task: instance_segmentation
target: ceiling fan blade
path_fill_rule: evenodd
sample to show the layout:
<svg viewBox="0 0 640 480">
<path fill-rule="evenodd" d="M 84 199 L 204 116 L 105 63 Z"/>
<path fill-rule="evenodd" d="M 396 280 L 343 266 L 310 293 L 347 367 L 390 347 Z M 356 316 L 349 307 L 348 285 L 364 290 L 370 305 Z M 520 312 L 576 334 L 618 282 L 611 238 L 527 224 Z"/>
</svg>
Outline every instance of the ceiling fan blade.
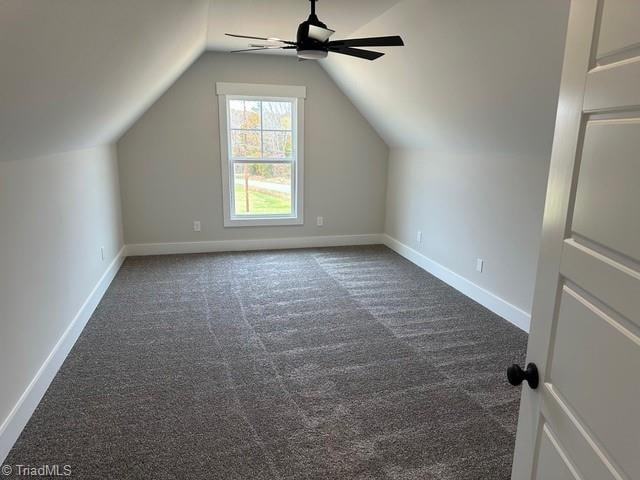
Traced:
<svg viewBox="0 0 640 480">
<path fill-rule="evenodd" d="M 291 46 L 287 45 L 285 46 L 257 46 L 254 48 L 244 49 L 232 51 L 228 52 L 231 53 L 237 53 L 254 51 L 261 50 L 284 49 L 282 50 L 294 49 L 298 48 L 295 46 Z"/>
<path fill-rule="evenodd" d="M 296 42 L 288 41 L 280 39 L 273 37 L 268 37 L 270 38 L 263 37 L 251 36 L 236 34 L 225 33 L 226 36 L 230 36 L 230 37 L 250 39 L 259 40 L 270 41 L 284 43 L 290 45 L 296 45 Z"/>
<path fill-rule="evenodd" d="M 336 31 L 330 29 L 319 27 L 315 25 L 309 24 L 308 37 L 315 40 L 322 42 L 326 42 Z"/>
<path fill-rule="evenodd" d="M 336 40 L 328 43 L 329 46 L 360 47 L 381 47 L 404 46 L 404 42 L 400 36 L 386 36 L 384 37 L 375 37 L 352 39 Z"/>
<path fill-rule="evenodd" d="M 336 47 L 330 46 L 329 49 L 330 52 L 342 54 L 370 60 L 372 61 L 386 54 L 383 53 L 367 50 L 345 47 Z"/>
<path fill-rule="evenodd" d="M 269 50 L 274 48 L 266 47 L 262 47 L 260 48 L 254 48 L 244 49 L 232 51 L 228 52 L 231 53 L 238 53 L 255 51 L 264 50 Z"/>
</svg>

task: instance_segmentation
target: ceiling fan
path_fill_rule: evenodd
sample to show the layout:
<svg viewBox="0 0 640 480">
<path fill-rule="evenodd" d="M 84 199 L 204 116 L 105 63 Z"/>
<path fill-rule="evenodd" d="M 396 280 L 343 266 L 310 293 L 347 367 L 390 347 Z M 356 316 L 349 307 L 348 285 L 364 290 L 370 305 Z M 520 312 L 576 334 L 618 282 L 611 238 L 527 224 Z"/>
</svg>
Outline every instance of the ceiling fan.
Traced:
<svg viewBox="0 0 640 480">
<path fill-rule="evenodd" d="M 330 29 L 317 18 L 315 11 L 316 0 L 311 0 L 311 13 L 308 19 L 300 24 L 298 28 L 296 41 L 289 41 L 271 37 L 268 38 L 227 33 L 226 36 L 266 41 L 270 43 L 260 44 L 249 44 L 253 48 L 233 51 L 231 53 L 247 52 L 261 50 L 281 49 L 286 50 L 296 50 L 299 60 L 314 60 L 326 58 L 329 52 L 347 55 L 369 60 L 374 60 L 384 55 L 384 53 L 352 47 L 379 47 L 404 46 L 404 42 L 400 36 L 373 37 L 341 40 L 329 40 L 335 31 Z"/>
</svg>

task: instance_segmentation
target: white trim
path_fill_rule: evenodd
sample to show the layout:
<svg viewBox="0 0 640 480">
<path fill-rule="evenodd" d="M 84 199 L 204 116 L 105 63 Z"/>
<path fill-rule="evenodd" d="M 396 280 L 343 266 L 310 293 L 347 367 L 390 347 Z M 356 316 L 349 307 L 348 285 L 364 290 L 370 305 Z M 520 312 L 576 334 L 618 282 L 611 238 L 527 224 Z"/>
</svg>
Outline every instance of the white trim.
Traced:
<svg viewBox="0 0 640 480">
<path fill-rule="evenodd" d="M 32 415 L 59 369 L 74 345 L 104 294 L 124 261 L 126 248 L 123 246 L 95 286 L 36 374 L 11 411 L 0 427 L 0 464 L 3 462 Z"/>
<path fill-rule="evenodd" d="M 530 329 L 531 315 L 500 297 L 452 271 L 392 237 L 383 233 L 382 238 L 384 244 L 413 263 L 430 273 L 462 293 L 526 332 Z"/>
<path fill-rule="evenodd" d="M 217 252 L 288 249 L 342 246 L 367 245 L 382 243 L 382 236 L 378 234 L 361 234 L 359 235 L 346 235 L 277 238 L 265 239 L 252 239 L 191 242 L 132 244 L 127 245 L 127 256 L 136 256 Z"/>
<path fill-rule="evenodd" d="M 304 225 L 304 127 L 306 87 L 274 85 L 219 83 L 215 84 L 218 97 L 218 104 L 222 182 L 223 227 L 247 227 Z M 234 203 L 234 189 L 230 183 L 235 180 L 230 169 L 234 161 L 230 158 L 229 145 L 229 111 L 228 104 L 229 100 L 245 97 L 258 100 L 281 99 L 292 103 L 292 113 L 296 120 L 292 133 L 295 154 L 291 162 L 292 176 L 292 207 L 293 213 L 289 215 L 238 216 L 232 214 Z M 257 159 L 253 162 L 270 162 L 264 159 Z M 229 93 L 230 92 L 242 92 L 241 94 Z M 274 96 L 277 92 L 282 95 Z"/>
<path fill-rule="evenodd" d="M 224 82 L 216 82 L 216 93 L 219 95 L 239 95 L 254 96 L 277 97 L 285 97 L 306 98 L 306 86 L 284 85 L 264 84 L 230 83 Z"/>
<path fill-rule="evenodd" d="M 242 217 L 232 217 L 228 219 L 224 218 L 224 228 L 232 227 L 231 228 L 241 227 L 280 226 L 291 226 L 302 225 L 304 224 L 303 215 L 301 214 L 298 216 L 278 216 L 274 215 L 267 218 L 258 216 L 254 217 L 250 216 Z"/>
</svg>

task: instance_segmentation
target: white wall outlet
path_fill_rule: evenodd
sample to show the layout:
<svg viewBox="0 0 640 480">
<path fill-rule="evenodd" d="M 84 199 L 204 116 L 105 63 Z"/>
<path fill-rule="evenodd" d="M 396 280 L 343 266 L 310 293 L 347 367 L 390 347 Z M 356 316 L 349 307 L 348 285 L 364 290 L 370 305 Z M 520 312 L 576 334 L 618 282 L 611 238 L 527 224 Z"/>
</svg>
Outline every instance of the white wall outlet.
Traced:
<svg viewBox="0 0 640 480">
<path fill-rule="evenodd" d="M 322 226 L 324 225 L 324 221 L 323 216 L 318 216 L 317 219 L 317 226 Z"/>
<path fill-rule="evenodd" d="M 476 269 L 478 272 L 482 273 L 484 268 L 484 260 L 480 258 L 477 258 Z"/>
<path fill-rule="evenodd" d="M 193 231 L 196 232 L 200 232 L 201 230 L 201 222 L 199 221 L 194 221 L 193 224 Z"/>
<path fill-rule="evenodd" d="M 100 256 L 102 261 L 106 260 L 105 259 L 105 247 L 103 246 L 101 247 L 100 248 Z"/>
<path fill-rule="evenodd" d="M 421 244 L 422 242 L 422 232 L 418 230 L 416 238 L 418 244 Z"/>
</svg>

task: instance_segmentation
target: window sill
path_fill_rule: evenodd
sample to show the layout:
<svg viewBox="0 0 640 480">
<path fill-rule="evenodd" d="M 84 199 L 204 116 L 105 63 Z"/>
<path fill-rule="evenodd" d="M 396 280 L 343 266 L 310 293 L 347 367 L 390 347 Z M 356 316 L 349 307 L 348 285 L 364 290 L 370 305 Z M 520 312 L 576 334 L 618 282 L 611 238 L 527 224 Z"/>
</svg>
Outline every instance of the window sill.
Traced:
<svg viewBox="0 0 640 480">
<path fill-rule="evenodd" d="M 224 227 L 245 227 L 268 226 L 281 226 L 304 225 L 303 217 L 290 217 L 260 218 L 240 218 L 237 217 L 233 218 L 224 218 Z"/>
</svg>

